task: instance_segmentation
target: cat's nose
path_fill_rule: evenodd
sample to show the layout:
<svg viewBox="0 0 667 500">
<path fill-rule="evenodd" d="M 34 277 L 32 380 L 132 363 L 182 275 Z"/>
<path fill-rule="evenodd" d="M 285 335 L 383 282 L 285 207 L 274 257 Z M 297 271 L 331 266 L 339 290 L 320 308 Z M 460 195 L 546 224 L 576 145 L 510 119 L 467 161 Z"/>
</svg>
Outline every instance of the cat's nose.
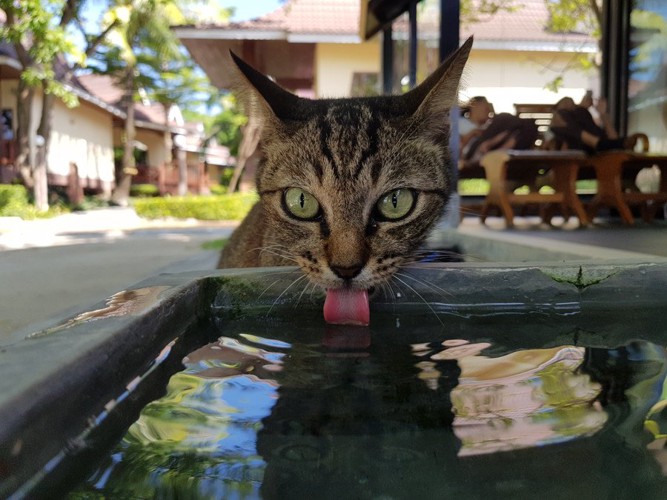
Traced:
<svg viewBox="0 0 667 500">
<path fill-rule="evenodd" d="M 343 266 L 331 264 L 330 267 L 333 272 L 341 279 L 350 280 L 359 275 L 364 266 L 365 265 L 362 263 L 347 266 Z"/>
</svg>

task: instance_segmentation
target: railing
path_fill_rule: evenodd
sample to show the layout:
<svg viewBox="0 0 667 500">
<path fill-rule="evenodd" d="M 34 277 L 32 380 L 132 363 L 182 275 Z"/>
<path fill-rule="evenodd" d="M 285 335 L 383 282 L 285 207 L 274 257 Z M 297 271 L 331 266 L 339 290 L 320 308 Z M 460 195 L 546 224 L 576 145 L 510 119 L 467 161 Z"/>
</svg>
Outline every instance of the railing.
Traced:
<svg viewBox="0 0 667 500">
<path fill-rule="evenodd" d="M 137 166 L 138 174 L 133 177 L 133 184 L 139 184 L 143 183 L 157 185 L 161 195 L 169 194 L 174 195 L 178 195 L 179 183 L 180 179 L 178 166 L 176 160 L 170 164 L 161 166 L 156 168 L 143 165 Z M 209 179 L 203 162 L 189 162 L 187 165 L 187 178 L 188 192 L 194 194 L 204 194 L 209 192 Z"/>
</svg>

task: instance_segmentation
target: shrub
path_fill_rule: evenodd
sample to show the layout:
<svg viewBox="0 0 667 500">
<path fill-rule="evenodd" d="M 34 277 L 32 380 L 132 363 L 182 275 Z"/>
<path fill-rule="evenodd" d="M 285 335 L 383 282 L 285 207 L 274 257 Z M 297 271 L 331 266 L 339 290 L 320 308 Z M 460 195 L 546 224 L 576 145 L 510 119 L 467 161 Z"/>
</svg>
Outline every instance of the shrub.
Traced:
<svg viewBox="0 0 667 500">
<path fill-rule="evenodd" d="M 48 218 L 68 212 L 69 208 L 61 204 L 57 204 L 50 206 L 48 211 L 44 212 L 39 212 L 31 202 L 28 190 L 22 185 L 0 185 L 0 216 L 8 216 L 19 217 L 23 219 Z"/>
<path fill-rule="evenodd" d="M 153 197 L 159 195 L 159 191 L 158 187 L 152 184 L 133 184 L 130 188 L 130 196 L 135 197 Z"/>
<path fill-rule="evenodd" d="M 28 193 L 25 187 L 21 185 L 0 185 L 0 216 L 15 216 L 29 208 L 30 204 L 29 205 Z"/>
<path fill-rule="evenodd" d="M 226 195 L 212 196 L 198 196 L 151 198 L 140 198 L 133 201 L 134 208 L 139 216 L 151 219 L 167 217 L 182 219 L 193 218 L 201 220 L 242 220 L 259 197 L 254 193 L 235 193 Z"/>
<path fill-rule="evenodd" d="M 228 190 L 226 186 L 220 185 L 211 185 L 210 188 L 211 194 L 216 195 L 221 195 L 226 194 Z"/>
</svg>

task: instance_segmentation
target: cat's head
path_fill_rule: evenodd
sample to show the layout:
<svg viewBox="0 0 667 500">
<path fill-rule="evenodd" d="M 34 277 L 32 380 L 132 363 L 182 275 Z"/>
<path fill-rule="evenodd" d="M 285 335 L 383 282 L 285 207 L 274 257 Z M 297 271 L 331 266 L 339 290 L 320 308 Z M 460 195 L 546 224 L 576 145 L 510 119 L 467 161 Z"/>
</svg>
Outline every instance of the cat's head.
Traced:
<svg viewBox="0 0 667 500">
<path fill-rule="evenodd" d="M 472 44 L 471 38 L 420 85 L 402 96 L 312 100 L 301 98 L 285 90 L 235 56 L 234 60 L 240 71 L 240 89 L 248 106 L 261 117 L 263 125 L 261 146 L 264 158 L 257 172 L 257 186 L 267 218 L 269 243 L 262 261 L 265 265 L 294 263 L 302 268 L 312 281 L 326 288 L 368 289 L 386 280 L 402 265 L 410 262 L 432 226 L 441 216 L 452 189 L 451 164 L 448 150 L 450 109 L 457 101 L 459 81 Z M 276 261 L 276 253 L 286 259 Z"/>
</svg>

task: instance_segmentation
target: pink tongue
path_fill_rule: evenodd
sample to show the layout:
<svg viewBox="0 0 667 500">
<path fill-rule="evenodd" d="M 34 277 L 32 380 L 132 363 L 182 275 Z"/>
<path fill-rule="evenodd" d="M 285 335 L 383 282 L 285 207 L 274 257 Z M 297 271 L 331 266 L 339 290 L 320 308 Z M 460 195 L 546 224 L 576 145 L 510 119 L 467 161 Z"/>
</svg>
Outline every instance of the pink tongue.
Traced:
<svg viewBox="0 0 667 500">
<path fill-rule="evenodd" d="M 360 290 L 341 288 L 339 289 L 328 289 L 324 306 L 324 318 L 327 323 L 337 324 L 358 325 L 368 325 L 370 317 L 369 308 L 368 295 L 366 290 Z"/>
</svg>

